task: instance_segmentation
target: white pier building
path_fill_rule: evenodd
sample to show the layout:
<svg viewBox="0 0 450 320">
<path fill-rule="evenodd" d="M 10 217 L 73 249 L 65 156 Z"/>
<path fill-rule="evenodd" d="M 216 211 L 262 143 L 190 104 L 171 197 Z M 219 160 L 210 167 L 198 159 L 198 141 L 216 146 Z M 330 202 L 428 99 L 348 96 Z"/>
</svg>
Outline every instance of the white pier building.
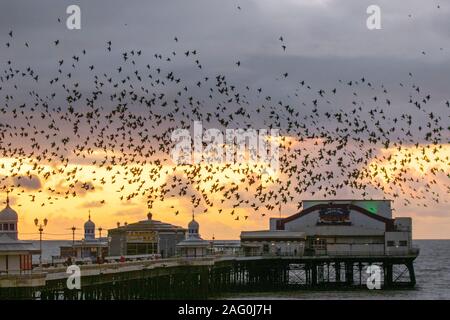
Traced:
<svg viewBox="0 0 450 320">
<path fill-rule="evenodd" d="M 408 217 L 392 218 L 391 200 L 304 200 L 303 205 L 303 210 L 286 218 L 270 218 L 270 229 L 265 231 L 247 232 L 241 232 L 241 244 L 245 254 L 251 255 L 275 253 L 281 255 L 328 255 L 332 256 L 345 255 L 405 255 L 417 253 L 417 249 L 412 248 L 412 219 Z M 301 236 L 305 237 L 304 250 L 302 250 Z M 291 250 L 293 245 L 297 250 Z"/>
</svg>

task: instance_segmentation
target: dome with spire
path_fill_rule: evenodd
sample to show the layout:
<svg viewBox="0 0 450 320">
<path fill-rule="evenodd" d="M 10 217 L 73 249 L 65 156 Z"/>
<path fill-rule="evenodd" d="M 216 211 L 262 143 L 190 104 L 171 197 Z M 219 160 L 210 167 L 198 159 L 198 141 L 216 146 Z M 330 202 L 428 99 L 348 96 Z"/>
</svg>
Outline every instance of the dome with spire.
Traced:
<svg viewBox="0 0 450 320">
<path fill-rule="evenodd" d="M 191 221 L 188 225 L 188 237 L 191 238 L 199 238 L 199 224 L 195 219 L 194 215 L 192 215 L 192 219 Z"/>
<path fill-rule="evenodd" d="M 199 233 L 199 223 L 195 219 L 194 212 L 192 218 L 188 225 L 188 233 L 185 240 L 181 241 L 176 245 L 178 251 L 182 256 L 195 257 L 200 256 L 204 256 L 207 254 L 207 250 L 209 246 L 209 242 L 202 239 Z"/>
<path fill-rule="evenodd" d="M 95 223 L 91 220 L 91 216 L 89 212 L 88 221 L 85 222 L 84 227 L 84 239 L 87 240 L 94 240 L 95 238 Z"/>
<path fill-rule="evenodd" d="M 193 219 L 188 225 L 188 229 L 194 231 L 193 233 L 200 233 L 198 232 L 199 230 L 199 226 L 198 222 Z"/>
<path fill-rule="evenodd" d="M 18 215 L 16 211 L 12 209 L 8 204 L 4 209 L 0 211 L 0 221 L 17 221 L 18 219 Z"/>
<path fill-rule="evenodd" d="M 92 221 L 91 220 L 90 215 L 88 221 L 85 222 L 84 227 L 85 229 L 90 228 L 94 228 L 95 230 L 95 223 Z"/>
<path fill-rule="evenodd" d="M 7 195 L 6 203 L 6 207 L 2 210 L 0 212 L 0 221 L 11 221 L 9 222 L 16 221 L 16 223 L 18 219 L 18 215 L 17 212 L 10 207 L 9 202 L 9 195 Z"/>
<path fill-rule="evenodd" d="M 6 207 L 0 211 L 0 236 L 4 235 L 14 240 L 18 240 L 18 215 L 16 211 L 10 207 L 9 202 L 9 192 L 7 192 Z"/>
</svg>

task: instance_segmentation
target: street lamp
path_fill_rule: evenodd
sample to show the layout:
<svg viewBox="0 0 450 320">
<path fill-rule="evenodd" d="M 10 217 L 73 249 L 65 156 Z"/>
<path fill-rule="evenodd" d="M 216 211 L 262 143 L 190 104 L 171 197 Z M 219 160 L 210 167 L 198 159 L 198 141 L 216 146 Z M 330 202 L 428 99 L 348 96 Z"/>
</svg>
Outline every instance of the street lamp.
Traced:
<svg viewBox="0 0 450 320">
<path fill-rule="evenodd" d="M 214 255 L 214 245 L 215 237 L 213 233 L 212 240 L 210 243 L 211 245 L 210 250 L 210 254 L 213 255 Z"/>
<path fill-rule="evenodd" d="M 34 222 L 38 229 L 40 236 L 40 252 L 39 265 L 41 269 L 42 267 L 42 234 L 44 230 L 44 228 L 47 224 L 49 219 L 45 218 L 44 217 L 43 224 L 38 222 L 40 221 L 36 218 L 35 218 Z"/>
<path fill-rule="evenodd" d="M 74 226 L 71 228 L 72 232 L 73 239 L 72 246 L 72 254 L 75 260 L 76 257 L 75 248 L 75 235 L 76 227 Z"/>
<path fill-rule="evenodd" d="M 103 251 L 102 247 L 97 247 L 97 257 L 99 257 L 99 255 L 102 259 L 103 257 Z M 99 246 L 102 240 L 102 234 L 103 228 L 101 227 L 98 228 L 99 234 Z"/>
</svg>

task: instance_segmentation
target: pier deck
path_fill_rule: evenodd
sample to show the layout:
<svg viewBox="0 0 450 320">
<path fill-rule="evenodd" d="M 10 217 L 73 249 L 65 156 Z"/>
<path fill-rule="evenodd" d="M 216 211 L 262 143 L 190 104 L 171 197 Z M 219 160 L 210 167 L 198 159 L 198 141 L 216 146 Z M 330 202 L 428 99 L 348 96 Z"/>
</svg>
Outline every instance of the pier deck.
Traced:
<svg viewBox="0 0 450 320">
<path fill-rule="evenodd" d="M 367 278 L 371 276 L 366 271 L 369 265 L 379 265 L 381 288 L 386 289 L 391 288 L 414 287 L 416 282 L 413 263 L 418 253 L 412 253 L 408 255 L 394 256 L 379 255 L 327 256 L 222 256 L 195 258 L 177 258 L 81 266 L 81 290 L 68 290 L 66 283 L 68 276 L 65 267 L 57 267 L 35 270 L 29 275 L 0 275 L 0 299 L 22 298 L 27 299 L 158 299 L 207 298 L 234 291 L 271 291 L 301 289 L 344 288 L 366 287 Z"/>
</svg>

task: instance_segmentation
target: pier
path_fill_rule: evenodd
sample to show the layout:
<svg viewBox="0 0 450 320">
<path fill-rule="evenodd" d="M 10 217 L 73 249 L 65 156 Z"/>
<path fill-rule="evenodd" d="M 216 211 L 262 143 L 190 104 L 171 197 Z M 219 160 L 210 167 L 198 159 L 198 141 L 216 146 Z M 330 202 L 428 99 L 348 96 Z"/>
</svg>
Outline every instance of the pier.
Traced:
<svg viewBox="0 0 450 320">
<path fill-rule="evenodd" d="M 417 255 L 413 251 L 410 255 L 392 256 L 302 256 L 237 256 L 190 258 L 178 258 L 144 261 L 81 266 L 81 289 L 68 290 L 66 283 L 68 275 L 64 267 L 50 268 L 25 275 L 12 275 L 0 276 L 0 299 L 78 300 L 93 299 L 115 300 L 120 299 L 201 299 L 217 297 L 235 292 L 251 292 L 297 290 L 343 289 L 367 288 L 366 283 L 369 276 L 366 272 L 368 265 L 379 265 L 381 272 L 381 289 L 412 288 L 416 283 L 413 262 Z"/>
<path fill-rule="evenodd" d="M 85 236 L 76 255 L 77 260 L 67 259 L 67 264 L 84 261 L 86 253 L 95 254 L 73 274 L 62 264 L 50 266 L 41 264 L 33 269 L 29 260 L 34 250 L 28 242 L 17 240 L 17 229 L 4 235 L 2 266 L 0 270 L 0 299 L 80 300 L 95 299 L 113 300 L 122 299 L 202 299 L 218 297 L 235 292 L 257 292 L 290 290 L 373 289 L 413 288 L 416 283 L 413 262 L 420 252 L 412 243 L 412 219 L 407 217 L 392 217 L 391 201 L 342 200 L 328 201 L 304 200 L 302 211 L 284 218 L 270 218 L 268 230 L 241 231 L 239 246 L 215 251 L 214 243 L 201 238 L 198 222 L 193 215 L 187 229 L 156 220 L 149 212 L 146 219 L 109 230 L 108 242 L 95 238 L 95 225 L 90 216 L 84 226 Z M 17 214 L 8 206 L 2 211 L 4 217 L 13 216 L 17 223 Z M 79 276 L 81 287 L 68 286 L 68 278 L 72 279 Z M 64 249 L 76 249 L 79 245 L 73 241 L 73 246 Z M 74 255 L 76 250 L 60 250 Z M 105 257 L 106 246 L 109 254 Z"/>
</svg>

